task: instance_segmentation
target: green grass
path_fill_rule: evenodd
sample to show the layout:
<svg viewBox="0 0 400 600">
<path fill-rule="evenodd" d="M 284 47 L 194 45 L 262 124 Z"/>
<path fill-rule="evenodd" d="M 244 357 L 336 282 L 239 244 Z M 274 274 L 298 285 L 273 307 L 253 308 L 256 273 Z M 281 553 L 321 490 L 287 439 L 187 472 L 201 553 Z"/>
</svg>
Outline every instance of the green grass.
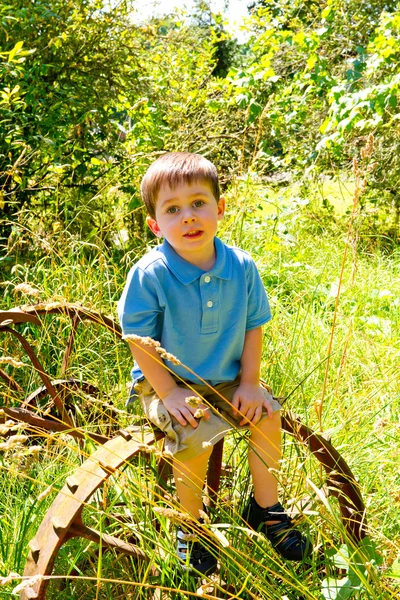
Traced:
<svg viewBox="0 0 400 600">
<path fill-rule="evenodd" d="M 399 471 L 400 405 L 399 343 L 400 317 L 400 251 L 384 254 L 363 243 L 360 221 L 356 220 L 346 261 L 327 373 L 326 368 L 335 309 L 335 300 L 347 233 L 345 218 L 331 219 L 290 195 L 274 200 L 274 210 L 263 210 L 266 194 L 262 188 L 242 183 L 228 193 L 229 210 L 221 229 L 221 238 L 253 253 L 271 301 L 274 318 L 265 329 L 262 375 L 278 395 L 288 396 L 286 406 L 312 428 L 320 428 L 314 404 L 323 398 L 322 430 L 344 457 L 360 483 L 369 522 L 370 544 L 356 550 L 345 535 L 336 500 L 328 496 L 323 473 L 307 450 L 285 435 L 284 454 L 279 480 L 282 500 L 302 515 L 300 526 L 309 532 L 316 550 L 311 560 L 302 566 L 281 562 L 264 539 L 251 536 L 239 516 L 250 490 L 245 437 L 232 436 L 226 443 L 224 461 L 226 468 L 218 504 L 211 515 L 231 544 L 226 548 L 214 537 L 219 550 L 221 571 L 202 591 L 204 597 L 287 599 L 357 598 L 361 600 L 395 598 L 400 593 L 400 488 Z M 99 555 L 94 544 L 78 539 L 70 540 L 59 552 L 54 573 L 62 578 L 53 580 L 47 597 L 68 599 L 187 598 L 196 595 L 201 583 L 181 577 L 174 550 L 175 524 L 153 508 L 177 505 L 173 486 L 169 481 L 166 494 L 159 495 L 155 474 L 155 456 L 138 460 L 113 475 L 109 485 L 94 496 L 84 512 L 85 523 L 128 540 L 132 535 L 148 556 L 156 572 L 108 552 Z M 38 255 L 31 262 L 26 254 L 13 255 L 4 273 L 2 309 L 39 300 L 77 302 L 113 315 L 129 264 L 144 251 L 144 246 L 117 260 L 110 249 L 73 240 L 49 237 L 46 248 L 39 249 L 39 240 L 25 232 Z M 23 572 L 28 544 L 64 481 L 82 462 L 84 455 L 94 451 L 94 444 L 79 445 L 66 434 L 32 438 L 7 452 L 0 452 L 0 576 Z M 119 409 L 113 425 L 118 429 L 136 418 L 124 409 L 131 359 L 127 347 L 95 324 L 81 324 L 67 375 L 98 384 L 104 400 Z M 66 318 L 47 316 L 41 329 L 31 325 L 20 328 L 37 350 L 47 372 L 58 378 L 70 324 Z M 27 363 L 24 368 L 1 365 L 29 393 L 42 383 L 16 340 L 2 334 L 2 354 Z M 80 422 L 84 427 L 108 430 L 106 410 L 95 399 L 77 392 L 73 399 L 81 409 Z M 22 396 L 0 382 L 1 403 L 18 406 Z M 27 281 L 41 293 L 35 298 L 13 292 L 16 285 Z M 17 580 L 0 588 L 0 598 L 9 598 Z M 52 484 L 54 490 L 42 500 L 36 498 Z M 30 435 L 29 427 L 22 428 L 18 433 Z M 42 447 L 41 452 L 33 451 L 34 444 Z"/>
</svg>

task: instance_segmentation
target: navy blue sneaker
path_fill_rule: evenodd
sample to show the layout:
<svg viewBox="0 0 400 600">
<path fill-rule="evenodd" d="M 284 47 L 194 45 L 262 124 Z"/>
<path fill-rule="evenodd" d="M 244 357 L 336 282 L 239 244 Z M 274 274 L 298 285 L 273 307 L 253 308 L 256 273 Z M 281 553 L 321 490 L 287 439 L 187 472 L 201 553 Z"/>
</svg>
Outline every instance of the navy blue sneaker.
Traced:
<svg viewBox="0 0 400 600">
<path fill-rule="evenodd" d="M 217 568 L 217 559 L 198 539 L 195 534 L 183 531 L 181 528 L 178 528 L 177 537 L 177 553 L 178 557 L 182 562 L 182 569 L 192 575 L 200 574 L 206 576 L 208 576 L 215 572 Z"/>
<path fill-rule="evenodd" d="M 247 524 L 254 530 L 261 532 L 266 536 L 273 546 L 285 559 L 295 561 L 300 561 L 310 556 L 313 550 L 311 542 L 308 537 L 303 536 L 300 532 L 292 527 L 292 521 L 281 504 L 279 502 L 271 507 L 263 508 L 259 506 L 252 496 L 243 512 L 242 517 Z M 271 525 L 266 525 L 265 521 L 278 521 L 278 523 Z"/>
</svg>

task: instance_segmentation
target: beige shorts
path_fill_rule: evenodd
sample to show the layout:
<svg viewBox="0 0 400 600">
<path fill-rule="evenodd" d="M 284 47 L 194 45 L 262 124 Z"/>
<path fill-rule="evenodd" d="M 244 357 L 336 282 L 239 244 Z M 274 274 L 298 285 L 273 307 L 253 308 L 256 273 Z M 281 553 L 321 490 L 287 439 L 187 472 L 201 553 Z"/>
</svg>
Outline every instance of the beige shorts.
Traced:
<svg viewBox="0 0 400 600">
<path fill-rule="evenodd" d="M 205 400 L 205 404 L 210 405 L 210 417 L 207 421 L 203 418 L 198 420 L 198 427 L 194 428 L 189 424 L 182 426 L 167 410 L 147 380 L 143 380 L 135 384 L 135 391 L 139 397 L 146 416 L 151 423 L 156 426 L 166 434 L 165 443 L 165 450 L 171 453 L 181 461 L 186 461 L 204 452 L 208 444 L 214 445 L 233 429 L 242 430 L 250 429 L 249 425 L 239 425 L 242 416 L 234 417 L 232 403 L 233 396 L 240 383 L 239 377 L 232 382 L 223 382 L 211 388 L 205 385 L 190 384 L 193 389 L 189 390 L 188 396 L 193 396 L 194 392 Z M 281 406 L 277 400 L 273 399 L 270 393 L 265 388 L 261 387 L 264 394 L 271 404 L 274 412 L 281 410 Z M 267 413 L 264 407 L 262 419 L 267 417 Z M 181 382 L 177 381 L 178 385 L 185 387 Z"/>
</svg>

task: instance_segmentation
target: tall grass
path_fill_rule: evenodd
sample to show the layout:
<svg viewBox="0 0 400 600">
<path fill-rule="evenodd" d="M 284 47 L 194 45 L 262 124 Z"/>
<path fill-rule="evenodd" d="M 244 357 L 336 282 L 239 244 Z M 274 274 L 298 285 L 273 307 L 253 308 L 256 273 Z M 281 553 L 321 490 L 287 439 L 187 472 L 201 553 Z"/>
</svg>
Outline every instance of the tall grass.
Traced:
<svg viewBox="0 0 400 600">
<path fill-rule="evenodd" d="M 274 318 L 265 330 L 262 377 L 273 386 L 275 394 L 288 397 L 285 406 L 300 416 L 304 422 L 328 435 L 358 478 L 367 507 L 370 539 L 358 549 L 345 534 L 336 500 L 331 498 L 317 460 L 289 436 L 285 436 L 282 469 L 279 476 L 281 497 L 313 539 L 315 551 L 311 559 L 300 566 L 281 561 L 264 538 L 250 533 L 239 516 L 251 489 L 246 457 L 247 436 L 235 434 L 225 444 L 224 473 L 218 504 L 211 511 L 211 524 L 204 526 L 207 539 L 219 549 L 220 572 L 205 584 L 182 575 L 175 554 L 175 524 L 163 507 L 179 510 L 172 481 L 163 491 L 156 480 L 156 454 L 137 459 L 115 474 L 84 508 L 84 522 L 97 529 L 137 543 L 149 557 L 149 565 L 137 565 L 133 559 L 101 551 L 88 541 L 74 538 L 61 548 L 47 597 L 73 599 L 225 597 L 280 599 L 358 598 L 378 600 L 397 597 L 399 592 L 400 514 L 399 446 L 400 384 L 399 370 L 400 290 L 400 252 L 394 251 L 390 256 L 363 250 L 362 239 L 346 261 L 327 375 L 326 368 L 338 281 L 342 263 L 347 224 L 311 210 L 304 200 L 276 195 L 271 199 L 264 188 L 242 181 L 227 194 L 230 208 L 220 233 L 223 240 L 250 251 L 256 260 L 271 301 Z M 36 435 L 0 454 L 0 576 L 23 571 L 29 540 L 33 537 L 45 513 L 64 481 L 96 447 L 94 443 L 79 444 L 66 434 Z M 48 238 L 37 262 L 29 262 L 23 254 L 16 256 L 2 284 L 2 309 L 18 304 L 64 299 L 115 315 L 115 307 L 130 263 L 145 250 L 143 246 L 123 260 L 100 243 L 88 245 L 72 239 Z M 119 410 L 113 421 L 116 429 L 140 418 L 140 408 L 125 409 L 131 359 L 126 345 L 90 323 L 81 325 L 67 375 L 98 384 L 103 402 L 77 391 L 71 401 L 80 407 L 79 423 L 89 430 L 107 428 L 108 422 L 104 402 L 111 403 Z M 64 349 L 70 325 L 66 318 L 47 316 L 43 327 L 25 326 L 24 331 L 37 350 L 48 373 L 58 378 Z M 41 383 L 16 341 L 2 334 L 2 356 L 13 356 L 27 365 L 22 368 L 2 365 L 29 394 Z M 0 384 L 3 405 L 19 405 L 22 396 Z M 29 282 L 40 294 L 32 298 L 15 291 L 16 284 Z M 315 409 L 327 378 L 321 421 Z M 1 598 L 11 597 L 16 580 L 1 588 Z M 9 433 L 30 435 L 29 426 Z M 34 243 L 39 244 L 32 232 L 23 233 Z"/>
</svg>

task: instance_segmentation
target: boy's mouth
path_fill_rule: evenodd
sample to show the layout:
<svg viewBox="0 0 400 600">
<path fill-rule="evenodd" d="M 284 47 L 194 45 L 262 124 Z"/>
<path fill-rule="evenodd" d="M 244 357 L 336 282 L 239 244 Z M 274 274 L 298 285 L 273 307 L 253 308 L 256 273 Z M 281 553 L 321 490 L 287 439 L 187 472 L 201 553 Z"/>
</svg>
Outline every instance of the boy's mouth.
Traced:
<svg viewBox="0 0 400 600">
<path fill-rule="evenodd" d="M 195 229 L 197 230 L 192 230 L 186 233 L 183 237 L 192 239 L 200 237 L 202 235 L 203 231 L 201 230 Z"/>
</svg>

